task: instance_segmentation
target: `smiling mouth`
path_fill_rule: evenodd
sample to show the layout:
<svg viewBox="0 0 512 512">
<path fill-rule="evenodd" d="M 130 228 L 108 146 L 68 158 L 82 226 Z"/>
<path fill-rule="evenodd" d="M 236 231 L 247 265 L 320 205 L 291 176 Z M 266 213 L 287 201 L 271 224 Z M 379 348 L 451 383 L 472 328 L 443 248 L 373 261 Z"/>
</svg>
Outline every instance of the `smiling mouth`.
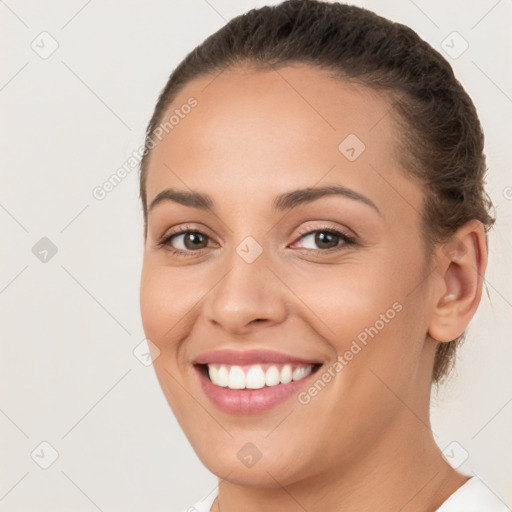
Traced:
<svg viewBox="0 0 512 512">
<path fill-rule="evenodd" d="M 309 364 L 284 364 L 272 363 L 245 365 L 238 365 L 220 364 L 197 364 L 203 374 L 210 382 L 216 386 L 233 390 L 253 390 L 287 384 L 293 381 L 298 381 L 317 371 L 322 365 L 321 363 Z"/>
</svg>

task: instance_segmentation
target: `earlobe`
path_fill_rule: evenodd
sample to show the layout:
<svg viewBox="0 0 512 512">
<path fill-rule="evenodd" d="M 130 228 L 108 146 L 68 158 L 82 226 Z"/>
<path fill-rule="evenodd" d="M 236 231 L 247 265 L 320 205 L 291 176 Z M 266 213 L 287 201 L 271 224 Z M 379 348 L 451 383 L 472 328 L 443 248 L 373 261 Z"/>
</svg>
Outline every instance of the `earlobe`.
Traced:
<svg viewBox="0 0 512 512">
<path fill-rule="evenodd" d="M 472 220 L 460 228 L 439 250 L 438 272 L 435 277 L 440 280 L 438 289 L 440 290 L 434 297 L 433 313 L 429 327 L 428 335 L 435 340 L 442 342 L 448 342 L 454 340 L 463 333 L 477 309 L 480 301 L 484 275 L 487 263 L 487 248 L 485 231 L 482 223 L 476 220 Z"/>
</svg>

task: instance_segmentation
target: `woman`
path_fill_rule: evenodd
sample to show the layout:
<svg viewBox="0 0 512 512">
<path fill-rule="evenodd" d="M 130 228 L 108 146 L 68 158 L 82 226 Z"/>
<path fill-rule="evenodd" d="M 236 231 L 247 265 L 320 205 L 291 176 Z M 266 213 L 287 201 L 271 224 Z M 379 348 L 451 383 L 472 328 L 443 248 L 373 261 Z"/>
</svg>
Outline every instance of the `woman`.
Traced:
<svg viewBox="0 0 512 512">
<path fill-rule="evenodd" d="M 412 30 L 357 7 L 340 4 L 291 0 L 274 7 L 264 7 L 235 18 L 191 52 L 172 74 L 160 96 L 148 128 L 140 183 L 145 222 L 145 247 L 141 283 L 141 311 L 145 333 L 159 355 L 153 363 L 164 394 L 199 458 L 221 480 L 217 491 L 188 510 L 207 511 L 348 511 L 455 512 L 469 504 L 480 510 L 503 512 L 508 507 L 480 481 L 449 466 L 433 436 L 429 416 L 430 390 L 450 372 L 456 348 L 479 304 L 487 261 L 487 233 L 494 221 L 484 188 L 485 162 L 482 130 L 473 104 L 446 61 Z"/>
</svg>

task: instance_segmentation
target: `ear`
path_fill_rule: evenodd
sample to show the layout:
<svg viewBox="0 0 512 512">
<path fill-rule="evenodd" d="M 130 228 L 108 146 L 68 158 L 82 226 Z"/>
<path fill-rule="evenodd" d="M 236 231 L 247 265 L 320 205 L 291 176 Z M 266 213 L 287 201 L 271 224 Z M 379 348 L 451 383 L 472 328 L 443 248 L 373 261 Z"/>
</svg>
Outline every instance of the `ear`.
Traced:
<svg viewBox="0 0 512 512">
<path fill-rule="evenodd" d="M 439 279 L 434 296 L 435 303 L 432 317 L 429 326 L 428 334 L 435 340 L 442 342 L 448 342 L 454 340 L 463 333 L 473 316 L 480 302 L 485 270 L 487 265 L 487 238 L 482 222 L 473 219 L 457 230 L 451 238 L 439 248 L 439 260 L 436 273 Z"/>
</svg>

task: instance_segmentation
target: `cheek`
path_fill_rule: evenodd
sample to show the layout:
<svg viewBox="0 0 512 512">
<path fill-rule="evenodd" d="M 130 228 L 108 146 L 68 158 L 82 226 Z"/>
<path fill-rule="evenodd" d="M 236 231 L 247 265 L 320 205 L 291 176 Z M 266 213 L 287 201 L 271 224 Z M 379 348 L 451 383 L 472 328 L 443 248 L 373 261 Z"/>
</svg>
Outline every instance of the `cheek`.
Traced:
<svg viewBox="0 0 512 512">
<path fill-rule="evenodd" d="M 170 321 L 167 304 L 169 299 L 169 291 L 164 280 L 157 278 L 157 273 L 151 269 L 150 264 L 144 263 L 141 279 L 140 294 L 140 307 L 143 326 L 146 336 L 159 347 L 164 331 L 162 327 Z"/>
<path fill-rule="evenodd" d="M 168 342 L 179 337 L 186 323 L 187 315 L 191 313 L 200 296 L 200 290 L 194 291 L 194 280 L 187 279 L 182 276 L 178 278 L 176 269 L 162 267 L 146 259 L 143 265 L 140 287 L 140 305 L 142 321 L 146 336 L 162 350 L 168 346 Z"/>
<path fill-rule="evenodd" d="M 184 418 L 187 408 L 194 410 L 194 403 L 183 389 L 182 377 L 178 371 L 177 348 L 179 341 L 185 337 L 190 327 L 187 323 L 187 316 L 196 301 L 191 301 L 188 296 L 184 296 L 184 292 L 187 281 L 176 279 L 176 273 L 175 269 L 166 268 L 156 264 L 150 258 L 146 258 L 143 264 L 140 286 L 140 306 L 142 322 L 145 335 L 156 347 L 157 356 L 153 361 L 153 367 L 165 397 L 180 423 L 185 422 Z"/>
<path fill-rule="evenodd" d="M 329 328 L 327 338 L 344 340 L 355 337 L 367 328 L 377 323 L 381 331 L 381 315 L 385 315 L 384 320 L 391 320 L 395 318 L 398 306 L 392 306 L 403 301 L 403 286 L 398 280 L 394 279 L 392 272 L 382 261 L 358 261 L 353 264 L 331 267 L 325 270 L 319 269 L 307 278 L 297 282 L 295 289 L 311 309 L 317 318 L 317 323 L 323 323 Z"/>
<path fill-rule="evenodd" d="M 418 262 L 418 258 L 404 251 L 384 251 L 381 255 L 334 269 L 334 267 L 316 272 L 314 276 L 302 276 L 294 288 L 299 296 L 304 298 L 311 311 L 310 320 L 316 331 L 326 339 L 339 356 L 343 356 L 349 374 L 355 378 L 369 367 L 376 367 L 392 380 L 404 378 L 413 371 L 420 358 L 425 332 L 424 314 L 421 293 L 410 293 L 424 277 L 424 272 Z M 414 266 L 407 263 L 408 259 L 414 259 Z"/>
</svg>

